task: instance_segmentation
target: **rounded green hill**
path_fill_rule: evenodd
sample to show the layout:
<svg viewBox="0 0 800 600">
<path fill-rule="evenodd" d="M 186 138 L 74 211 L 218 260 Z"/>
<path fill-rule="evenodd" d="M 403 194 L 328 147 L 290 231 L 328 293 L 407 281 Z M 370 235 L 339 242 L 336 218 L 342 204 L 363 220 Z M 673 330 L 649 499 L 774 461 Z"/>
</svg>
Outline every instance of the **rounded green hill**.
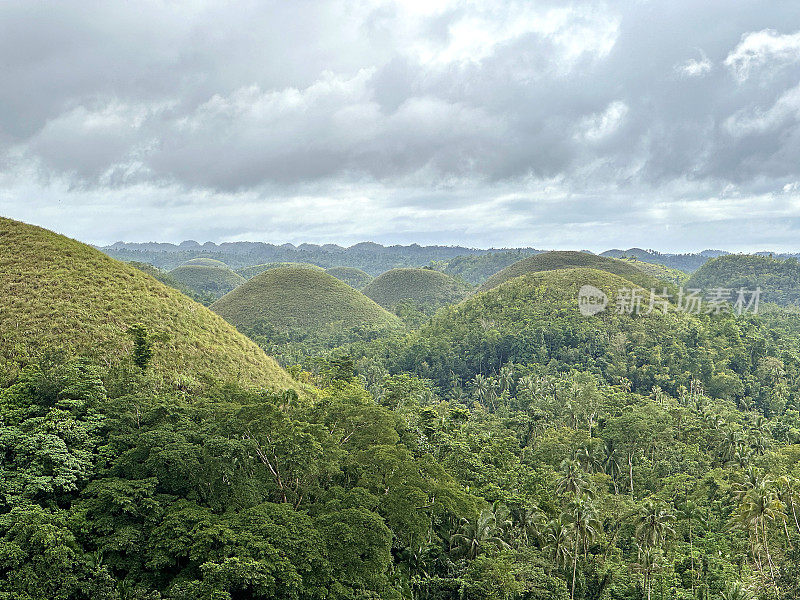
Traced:
<svg viewBox="0 0 800 600">
<path fill-rule="evenodd" d="M 800 305 L 800 263 L 795 259 L 780 260 L 771 257 L 756 255 L 726 255 L 709 260 L 694 273 L 686 284 L 686 288 L 696 288 L 706 290 L 721 288 L 731 289 L 734 293 L 740 289 L 755 291 L 758 287 L 761 291 L 760 300 L 781 305 Z"/>
<path fill-rule="evenodd" d="M 47 230 L 0 217 L 0 373 L 18 360 L 23 362 L 47 351 L 62 351 L 72 356 L 81 355 L 109 364 L 130 362 L 133 344 L 127 330 L 140 322 L 152 334 L 165 337 L 154 345 L 151 368 L 165 379 L 175 381 L 180 374 L 203 378 L 207 376 L 275 389 L 297 386 L 282 369 L 258 347 L 211 311 L 132 266 L 112 259 L 94 248 Z"/>
<path fill-rule="evenodd" d="M 337 267 L 332 267 L 326 270 L 327 273 L 346 283 L 355 289 L 361 290 L 372 281 L 374 277 L 362 270 L 354 267 L 348 267 L 341 266 Z"/>
<path fill-rule="evenodd" d="M 628 262 L 583 252 L 571 251 L 551 251 L 527 257 L 509 266 L 489 277 L 478 290 L 479 292 L 488 291 L 513 278 L 531 273 L 564 269 L 584 268 L 601 270 L 618 275 L 646 289 L 652 288 L 659 289 L 664 286 L 664 281 L 645 272 Z"/>
<path fill-rule="evenodd" d="M 689 372 L 696 364 L 696 357 L 688 351 L 694 320 L 692 316 L 659 306 L 648 314 L 650 292 L 617 275 L 605 271 L 577 267 L 531 273 L 511 279 L 486 292 L 476 294 L 459 304 L 442 309 L 427 323 L 408 335 L 390 361 L 389 372 L 413 370 L 419 376 L 431 379 L 444 386 L 455 376 L 469 382 L 476 374 L 496 372 L 504 363 L 555 365 L 604 373 L 611 380 L 624 376 L 648 391 L 652 386 L 649 370 L 619 362 L 626 344 L 634 343 L 652 350 L 655 361 L 660 353 L 675 352 L 682 368 Z M 582 315 L 578 299 L 581 288 L 586 285 L 594 286 L 606 295 L 609 304 L 595 315 Z M 629 296 L 622 302 L 618 293 L 623 288 L 636 291 L 642 307 L 637 316 Z"/>
<path fill-rule="evenodd" d="M 246 281 L 242 276 L 226 267 L 220 267 L 204 265 L 182 265 L 169 272 L 170 276 L 180 284 L 199 294 L 207 294 L 215 298 L 220 298 Z"/>
<path fill-rule="evenodd" d="M 207 266 L 223 268 L 230 268 L 227 264 L 222 261 L 215 259 L 203 257 L 198 257 L 186 261 L 180 266 L 188 265 L 192 265 Z"/>
<path fill-rule="evenodd" d="M 244 267 L 237 270 L 237 273 L 246 279 L 250 279 L 255 276 L 267 270 L 278 268 L 298 268 L 325 271 L 322 267 L 309 263 L 297 262 L 272 262 Z"/>
<path fill-rule="evenodd" d="M 322 270 L 289 267 L 269 269 L 254 277 L 213 304 L 211 308 L 230 323 L 245 331 L 256 329 L 272 328 L 289 333 L 292 339 L 326 336 L 334 332 L 390 330 L 400 326 L 399 319 L 353 288 Z"/>
<path fill-rule="evenodd" d="M 469 285 L 439 271 L 428 269 L 406 268 L 398 268 L 386 272 L 380 275 L 362 290 L 364 294 L 388 310 L 392 310 L 401 303 L 409 301 L 421 310 L 430 313 L 435 312 L 439 307 L 460 302 L 473 290 Z"/>
</svg>

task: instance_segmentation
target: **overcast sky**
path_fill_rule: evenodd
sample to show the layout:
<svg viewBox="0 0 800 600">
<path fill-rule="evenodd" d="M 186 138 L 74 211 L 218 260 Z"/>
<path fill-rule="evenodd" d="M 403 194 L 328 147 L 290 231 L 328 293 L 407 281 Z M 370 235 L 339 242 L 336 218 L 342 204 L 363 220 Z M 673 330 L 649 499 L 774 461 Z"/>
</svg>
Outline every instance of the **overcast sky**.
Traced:
<svg viewBox="0 0 800 600">
<path fill-rule="evenodd" d="M 638 246 L 678 252 L 708 248 L 800 251 L 800 13 L 795 0 L 762 2 L 680 0 L 615 2 L 454 2 L 442 0 L 155 1 L 120 2 L 3 0 L 0 4 L 0 213 L 95 243 L 125 241 L 212 241 L 440 243 L 478 246 L 601 249 Z"/>
</svg>

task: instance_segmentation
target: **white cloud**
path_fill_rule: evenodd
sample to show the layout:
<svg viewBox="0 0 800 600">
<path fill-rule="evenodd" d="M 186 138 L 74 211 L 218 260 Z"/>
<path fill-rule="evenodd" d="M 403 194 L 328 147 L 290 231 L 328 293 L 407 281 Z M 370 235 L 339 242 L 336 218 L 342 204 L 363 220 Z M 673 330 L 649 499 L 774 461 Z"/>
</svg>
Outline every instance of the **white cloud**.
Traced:
<svg viewBox="0 0 800 600">
<path fill-rule="evenodd" d="M 614 245 L 656 244 L 658 231 L 705 245 L 712 235 L 741 231 L 746 218 L 772 219 L 768 197 L 800 178 L 800 94 L 798 90 L 800 13 L 789 3 L 722 5 L 686 0 L 665 3 L 612 0 L 397 0 L 230 3 L 214 0 L 192 5 L 158 2 L 96 4 L 90 12 L 72 0 L 42 6 L 22 0 L 0 1 L 0 52 L 4 66 L 0 108 L 0 212 L 63 227 L 78 237 L 241 239 L 241 235 L 288 241 L 421 240 L 486 244 L 586 245 L 585 236 Z M 737 203 L 729 227 L 703 228 L 703 201 L 716 211 L 734 206 L 727 189 L 736 189 Z M 792 223 L 763 230 L 791 234 Z M 800 219 L 787 199 L 784 217 Z"/>
<path fill-rule="evenodd" d="M 725 120 L 724 124 L 727 131 L 732 135 L 737 137 L 774 131 L 778 129 L 786 129 L 787 123 L 796 124 L 800 118 L 800 84 L 780 95 L 773 105 L 766 109 L 759 106 L 738 112 Z"/>
<path fill-rule="evenodd" d="M 744 34 L 740 42 L 733 51 L 729 53 L 725 60 L 725 64 L 741 82 L 746 80 L 753 71 L 765 67 L 778 66 L 788 63 L 795 63 L 800 61 L 800 32 L 782 35 L 771 29 L 765 29 L 760 31 Z"/>
<path fill-rule="evenodd" d="M 628 105 L 623 102 L 618 100 L 610 103 L 603 112 L 591 115 L 583 119 L 578 136 L 583 139 L 590 142 L 596 142 L 601 141 L 615 133 L 619 129 L 629 111 Z"/>
<path fill-rule="evenodd" d="M 675 66 L 675 71 L 681 76 L 687 78 L 701 77 L 707 74 L 713 69 L 713 65 L 710 59 L 703 52 L 700 59 L 690 59 L 680 64 Z"/>
</svg>

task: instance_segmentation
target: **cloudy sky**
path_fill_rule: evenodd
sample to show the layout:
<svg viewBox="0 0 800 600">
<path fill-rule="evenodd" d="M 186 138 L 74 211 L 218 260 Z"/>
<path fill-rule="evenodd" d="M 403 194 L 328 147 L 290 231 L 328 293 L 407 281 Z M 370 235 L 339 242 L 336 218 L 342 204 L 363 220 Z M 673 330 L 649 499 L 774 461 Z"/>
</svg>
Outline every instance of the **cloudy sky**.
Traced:
<svg viewBox="0 0 800 600">
<path fill-rule="evenodd" d="M 412 0 L 149 1 L 123 2 L 5 0 L 0 3 L 0 213 L 92 242 L 209 240 L 218 241 L 429 243 L 593 249 L 639 246 L 678 251 L 707 249 L 800 251 L 800 14 L 794 1 L 681 0 L 613 2 L 548 2 Z"/>
</svg>

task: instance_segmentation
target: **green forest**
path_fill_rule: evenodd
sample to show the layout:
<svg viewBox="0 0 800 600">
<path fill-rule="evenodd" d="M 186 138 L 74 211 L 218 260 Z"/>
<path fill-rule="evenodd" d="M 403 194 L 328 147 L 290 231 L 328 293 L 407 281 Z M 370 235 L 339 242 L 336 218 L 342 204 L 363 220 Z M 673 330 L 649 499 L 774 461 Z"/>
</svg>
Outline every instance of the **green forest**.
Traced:
<svg viewBox="0 0 800 600">
<path fill-rule="evenodd" d="M 232 265 L 197 260 L 168 273 L 150 264 L 127 265 L 81 243 L 13 220 L 0 222 L 0 600 L 788 600 L 800 597 L 800 316 L 796 304 L 796 262 L 734 254 L 710 260 L 691 276 L 672 268 L 637 267 L 640 261 L 575 252 L 464 255 L 447 268 L 393 270 L 369 282 L 387 256 L 379 249 L 374 268 L 356 270 L 344 262 L 325 271 L 297 263 Z M 761 286 L 763 294 L 759 313 L 724 310 L 688 314 L 666 301 L 665 310 L 639 314 L 616 310 L 619 289 L 674 291 L 678 285 L 705 287 Z M 578 311 L 579 289 L 589 284 L 611 298 L 608 309 L 592 317 Z M 204 272 L 212 274 L 217 287 L 199 281 Z"/>
</svg>

